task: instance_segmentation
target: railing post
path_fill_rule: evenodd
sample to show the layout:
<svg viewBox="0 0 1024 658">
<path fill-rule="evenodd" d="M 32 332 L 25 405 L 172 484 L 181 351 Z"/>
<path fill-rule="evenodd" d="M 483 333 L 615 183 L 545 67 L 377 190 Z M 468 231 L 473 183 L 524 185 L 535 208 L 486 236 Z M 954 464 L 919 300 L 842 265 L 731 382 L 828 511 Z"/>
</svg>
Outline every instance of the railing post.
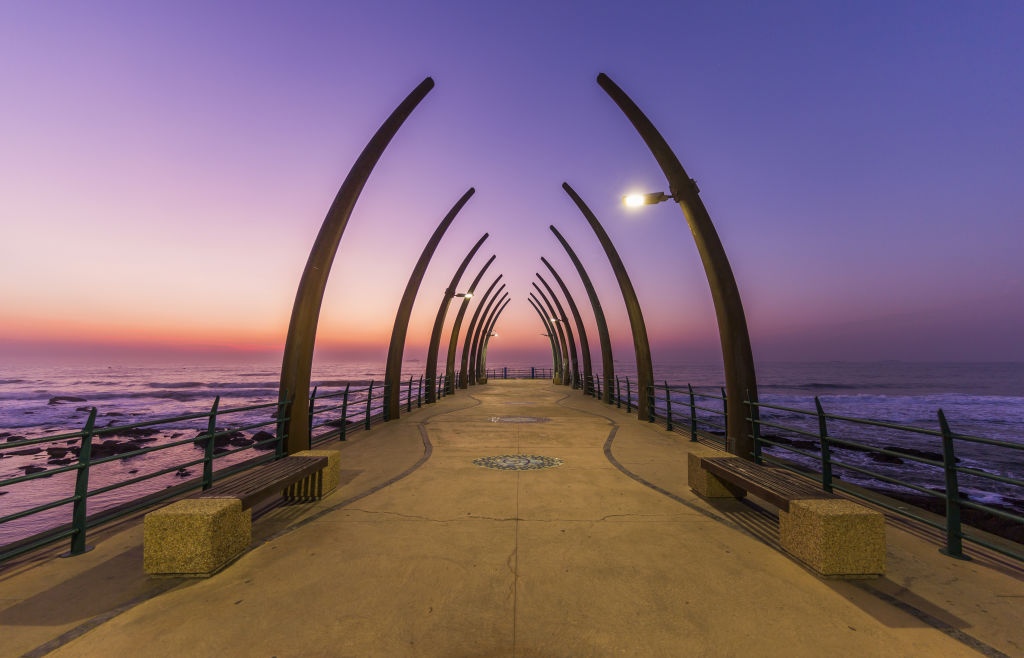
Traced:
<svg viewBox="0 0 1024 658">
<path fill-rule="evenodd" d="M 289 393 L 287 389 L 279 399 L 277 414 L 276 436 L 277 440 L 275 447 L 275 459 L 279 459 L 284 455 L 285 438 L 285 434 L 288 422 L 284 419 L 290 414 L 291 405 L 289 401 Z"/>
<path fill-rule="evenodd" d="M 312 442 L 313 425 L 314 407 L 318 387 L 314 386 L 313 390 L 310 397 L 308 413 L 308 424 L 309 428 L 310 440 Z"/>
<path fill-rule="evenodd" d="M 621 408 L 621 389 L 620 380 L 618 376 L 615 377 L 616 385 L 616 404 L 617 408 Z"/>
<path fill-rule="evenodd" d="M 961 509 L 956 461 L 952 433 L 943 411 L 939 408 L 938 417 L 942 434 L 943 456 L 943 462 L 945 478 L 946 520 L 946 546 L 939 551 L 951 557 L 963 560 L 971 559 L 962 553 Z"/>
<path fill-rule="evenodd" d="M 79 555 L 91 549 L 86 546 L 86 529 L 87 507 L 89 472 L 91 460 L 91 447 L 97 409 L 93 407 L 83 428 L 76 474 L 75 495 L 73 510 L 72 527 L 74 532 L 72 536 L 70 551 L 62 556 L 69 557 Z"/>
<path fill-rule="evenodd" d="M 690 415 L 690 425 L 691 441 L 697 441 L 697 423 L 695 401 L 695 397 L 692 385 L 688 383 L 688 384 Z"/>
<path fill-rule="evenodd" d="M 422 404 L 423 376 L 422 374 L 419 379 L 418 385 L 417 402 L 417 408 L 421 408 Z"/>
<path fill-rule="evenodd" d="M 531 366 L 530 371 L 530 378 L 531 380 L 535 378 L 535 367 L 533 366 Z"/>
<path fill-rule="evenodd" d="M 629 377 L 625 377 L 627 396 L 627 414 L 631 412 L 631 389 Z"/>
<path fill-rule="evenodd" d="M 725 435 L 726 439 L 726 443 L 728 446 L 728 403 L 726 391 L 727 390 L 723 387 L 720 388 L 723 402 L 723 415 L 724 423 L 723 421 Z"/>
<path fill-rule="evenodd" d="M 595 375 L 596 391 L 596 398 L 600 400 L 601 398 L 601 390 L 600 386 L 601 382 L 601 378 L 596 376 Z"/>
<path fill-rule="evenodd" d="M 203 465 L 202 489 L 205 491 L 212 487 L 213 473 L 213 458 L 215 442 L 217 412 L 219 404 L 219 396 L 217 396 L 212 406 L 208 421 L 208 428 Z"/>
<path fill-rule="evenodd" d="M 653 382 L 648 387 L 649 416 L 648 421 L 654 424 L 655 420 L 655 404 L 656 400 L 655 391 L 655 386 Z"/>
<path fill-rule="evenodd" d="M 832 492 L 832 470 L 830 450 L 828 439 L 827 425 L 825 415 L 821 404 L 819 398 L 815 396 L 815 404 L 818 418 L 819 432 L 821 447 L 822 481 L 822 486 L 825 491 Z"/>
<path fill-rule="evenodd" d="M 668 384 L 666 379 L 664 383 L 666 398 L 666 431 L 672 431 L 673 427 L 672 420 L 671 393 Z"/>
<path fill-rule="evenodd" d="M 504 368 L 504 379 L 508 379 L 508 368 L 506 365 Z"/>
<path fill-rule="evenodd" d="M 374 384 L 374 380 L 372 378 L 369 383 L 366 395 L 365 424 L 364 426 L 365 430 L 369 430 L 371 426 L 372 392 Z M 387 390 L 387 387 L 385 387 L 385 394 Z M 386 404 L 385 406 L 385 413 L 386 411 Z"/>
<path fill-rule="evenodd" d="M 346 383 L 346 386 L 343 395 L 341 418 L 341 423 L 339 437 L 339 441 L 346 441 L 346 432 L 348 416 L 348 404 L 350 383 Z"/>
<path fill-rule="evenodd" d="M 746 399 L 745 399 L 748 410 L 752 428 L 752 439 L 754 451 L 753 456 L 755 464 L 763 464 L 762 453 L 762 447 L 759 432 L 759 407 L 750 400 L 749 390 L 745 392 Z"/>
<path fill-rule="evenodd" d="M 407 393 L 407 412 L 411 412 L 412 404 L 412 392 L 413 376 L 411 376 L 408 384 Z"/>
</svg>

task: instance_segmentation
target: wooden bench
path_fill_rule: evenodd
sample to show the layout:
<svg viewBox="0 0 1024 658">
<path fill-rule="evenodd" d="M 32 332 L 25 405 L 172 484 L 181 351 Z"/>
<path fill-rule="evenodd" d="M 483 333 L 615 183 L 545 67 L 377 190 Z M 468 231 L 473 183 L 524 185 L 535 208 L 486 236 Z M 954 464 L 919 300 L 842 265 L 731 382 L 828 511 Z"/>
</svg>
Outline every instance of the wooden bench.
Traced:
<svg viewBox="0 0 1024 658">
<path fill-rule="evenodd" d="M 251 511 L 255 504 L 269 497 L 283 494 L 287 500 L 303 501 L 318 500 L 338 487 L 340 464 L 339 452 L 329 450 L 311 450 L 301 452 L 245 471 L 207 490 L 147 514 L 144 520 L 144 569 L 149 574 L 159 576 L 205 577 L 212 575 L 226 566 L 245 551 L 251 543 Z"/>
<path fill-rule="evenodd" d="M 783 549 L 822 575 L 847 578 L 880 575 L 885 573 L 885 539 L 884 516 L 879 512 L 850 500 L 825 491 L 815 482 L 780 468 L 768 467 L 701 446 L 689 454 L 690 487 L 706 498 L 740 498 L 748 492 L 779 508 L 779 540 Z"/>
</svg>

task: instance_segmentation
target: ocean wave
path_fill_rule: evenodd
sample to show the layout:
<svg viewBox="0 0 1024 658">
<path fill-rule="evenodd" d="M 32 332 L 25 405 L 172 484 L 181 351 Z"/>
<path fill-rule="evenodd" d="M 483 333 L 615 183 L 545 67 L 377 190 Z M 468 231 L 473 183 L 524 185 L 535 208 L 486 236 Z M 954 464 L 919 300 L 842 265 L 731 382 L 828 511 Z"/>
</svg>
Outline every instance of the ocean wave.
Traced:
<svg viewBox="0 0 1024 658">
<path fill-rule="evenodd" d="M 0 385 L 7 384 L 25 383 L 28 380 L 22 379 L 0 379 Z"/>
</svg>

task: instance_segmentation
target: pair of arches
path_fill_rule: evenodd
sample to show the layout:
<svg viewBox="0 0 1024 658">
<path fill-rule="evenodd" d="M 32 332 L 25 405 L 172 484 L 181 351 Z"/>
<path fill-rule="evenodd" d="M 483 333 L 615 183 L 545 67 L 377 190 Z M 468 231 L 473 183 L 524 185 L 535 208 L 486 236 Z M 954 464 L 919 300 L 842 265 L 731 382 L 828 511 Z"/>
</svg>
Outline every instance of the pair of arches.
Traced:
<svg viewBox="0 0 1024 658">
<path fill-rule="evenodd" d="M 283 358 L 280 386 L 281 400 L 293 399 L 288 416 L 286 449 L 289 454 L 309 447 L 308 400 L 315 335 L 327 279 L 342 236 L 359 195 L 377 161 L 402 124 L 435 84 L 428 76 L 396 108 L 363 149 L 337 193 L 313 245 L 295 296 Z M 749 335 L 738 289 L 721 241 L 699 196 L 699 190 L 659 132 L 637 106 L 607 75 L 600 73 L 596 81 L 617 104 L 646 143 L 667 178 L 671 197 L 679 203 L 694 238 L 712 293 L 724 360 L 727 396 L 731 400 L 758 399 Z M 727 439 L 730 452 L 749 458 L 751 454 L 750 426 L 744 404 L 729 404 L 728 425 L 734 434 Z M 633 332 L 638 371 L 651 365 L 646 339 L 638 304 L 633 310 L 628 293 L 633 286 L 615 272 L 625 299 Z M 616 270 L 614 250 L 593 215 L 568 184 L 563 186 L 591 224 Z M 470 189 L 445 218 L 448 225 L 472 194 Z M 389 381 L 391 401 L 397 404 L 397 377 Z M 600 303 L 590 285 L 588 291 L 596 315 Z M 491 328 L 505 306 L 501 306 L 484 325 Z M 605 390 L 613 365 L 604 362 Z M 434 235 L 438 242 L 447 228 L 444 220 Z M 485 351 L 488 336 L 474 340 Z M 389 348 L 388 370 L 394 369 L 394 356 Z M 602 335 L 602 359 L 611 352 L 603 348 L 607 336 Z M 568 252 L 568 243 L 551 227 Z M 393 332 L 391 344 L 394 348 L 398 338 Z M 411 288 L 407 286 L 404 304 Z M 642 326 L 635 324 L 634 313 Z M 400 338 L 404 346 L 404 329 Z"/>
</svg>

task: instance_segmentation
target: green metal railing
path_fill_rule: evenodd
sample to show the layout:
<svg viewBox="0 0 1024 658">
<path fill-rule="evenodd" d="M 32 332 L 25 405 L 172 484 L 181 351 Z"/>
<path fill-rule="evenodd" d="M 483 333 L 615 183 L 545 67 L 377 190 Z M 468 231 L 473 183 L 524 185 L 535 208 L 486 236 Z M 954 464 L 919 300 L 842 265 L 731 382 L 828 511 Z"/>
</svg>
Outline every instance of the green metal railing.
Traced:
<svg viewBox="0 0 1024 658">
<path fill-rule="evenodd" d="M 0 562 L 61 540 L 70 539 L 69 556 L 85 553 L 88 529 L 197 489 L 208 490 L 216 481 L 283 456 L 290 400 L 282 395 L 279 401 L 224 409 L 218 396 L 208 411 L 100 428 L 96 426 L 97 409 L 93 407 L 80 431 L 0 443 L 0 456 L 38 454 L 45 450 L 52 456 L 75 455 L 71 462 L 47 469 L 28 464 L 25 475 L 0 480 L 0 491 L 15 485 L 25 485 L 64 473 L 74 473 L 74 493 L 0 516 L 0 526 L 71 505 L 70 523 L 55 522 L 53 527 L 0 547 Z M 384 387 L 373 381 L 346 385 L 340 390 L 324 394 L 314 387 L 309 406 L 311 446 L 334 440 L 344 441 L 353 431 L 366 430 L 385 420 Z M 141 456 L 173 450 L 184 446 L 202 448 L 202 456 L 178 455 L 173 464 L 162 464 L 143 474 L 122 479 L 97 487 L 90 487 L 90 476 L 100 467 Z M 186 478 L 195 466 L 202 466 L 201 476 L 159 490 L 143 492 L 133 500 L 89 514 L 90 502 L 102 495 L 173 474 Z M 401 395 L 405 408 L 411 412 L 413 399 L 422 406 L 422 376 L 414 392 L 412 377 Z M 154 439 L 148 437 L 161 432 L 187 433 L 203 427 L 196 435 L 145 446 Z M 249 451 L 253 457 L 216 469 L 220 460 Z M 106 437 L 128 438 L 123 442 L 100 443 Z"/>
<path fill-rule="evenodd" d="M 553 369 L 540 367 L 519 368 L 511 367 L 500 367 L 486 370 L 487 379 L 546 379 L 550 380 L 553 376 Z"/>
<path fill-rule="evenodd" d="M 961 510 L 967 508 L 1024 526 L 1024 516 L 962 497 L 960 490 L 960 475 L 967 475 L 985 480 L 1024 488 L 1024 480 L 960 465 L 956 452 L 958 444 L 971 444 L 1024 452 L 1024 444 L 952 432 L 943 410 L 936 411 L 937 430 L 826 413 L 819 398 L 814 397 L 815 410 L 806 410 L 760 402 L 745 401 L 754 449 L 750 456 L 755 462 L 780 467 L 817 481 L 824 491 L 838 491 L 944 531 L 945 541 L 942 552 L 953 557 L 964 559 L 962 543 L 967 540 L 1017 560 L 1024 560 L 1024 549 L 1018 550 L 1011 540 L 1004 544 L 993 542 L 979 535 L 964 531 Z M 647 420 L 664 422 L 666 429 L 688 435 L 691 441 L 705 440 L 725 446 L 728 400 L 722 388 L 719 395 L 696 391 L 692 386 L 671 386 L 666 382 L 649 388 L 651 415 Z M 877 458 L 916 463 L 935 472 L 935 480 L 945 485 L 940 489 L 913 483 L 836 457 L 835 449 L 866 453 Z M 852 432 L 882 432 L 885 443 L 899 443 L 899 435 L 935 439 L 934 457 L 921 455 L 922 450 L 875 445 L 835 434 L 836 426 Z M 873 493 L 898 495 L 900 489 L 943 501 L 945 519 L 941 523 L 926 516 L 915 505 L 892 505 Z M 774 417 L 779 412 L 807 420 L 803 423 L 784 425 Z M 851 473 L 866 479 L 867 484 L 857 484 L 843 479 L 842 475 Z M 899 488 L 895 490 L 871 490 L 871 482 Z M 787 453 L 804 459 L 786 458 Z"/>
</svg>

